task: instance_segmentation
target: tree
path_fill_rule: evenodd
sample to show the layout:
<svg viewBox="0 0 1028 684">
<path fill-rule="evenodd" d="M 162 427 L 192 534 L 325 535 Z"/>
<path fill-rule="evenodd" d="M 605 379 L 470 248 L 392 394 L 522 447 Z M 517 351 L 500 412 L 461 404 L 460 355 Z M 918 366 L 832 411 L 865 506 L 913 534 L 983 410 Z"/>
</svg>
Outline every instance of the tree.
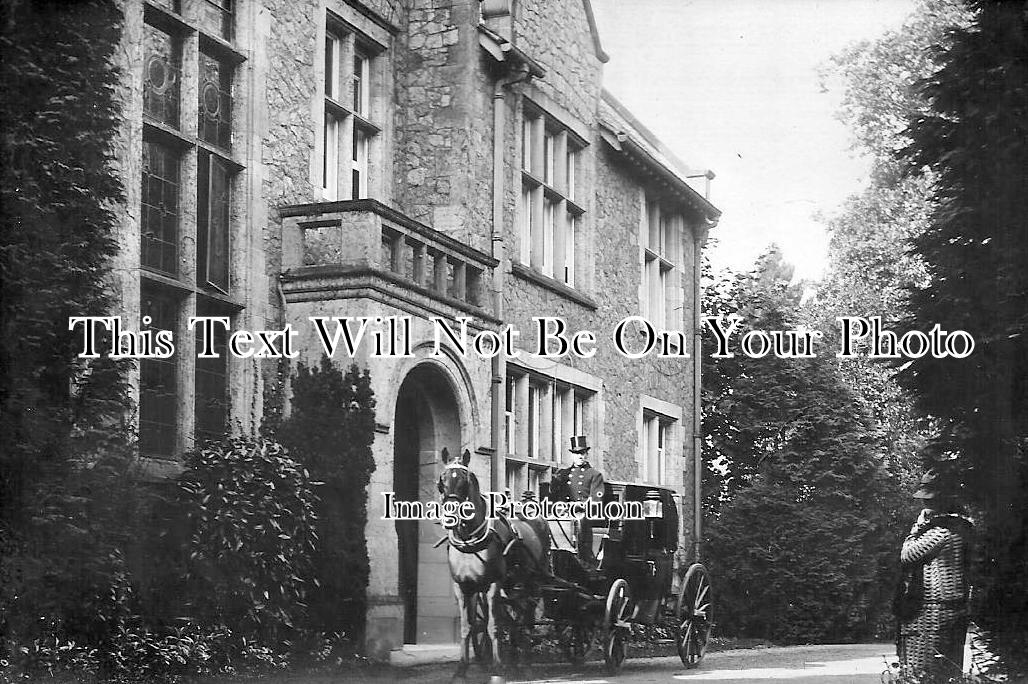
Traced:
<svg viewBox="0 0 1028 684">
<path fill-rule="evenodd" d="M 901 29 L 888 32 L 875 41 L 860 41 L 837 55 L 821 73 L 825 84 L 843 88 L 840 118 L 853 133 L 855 150 L 871 159 L 871 171 L 866 189 L 847 200 L 839 213 L 824 219 L 830 237 L 827 272 L 810 304 L 811 326 L 826 332 L 830 346 L 838 346 L 838 316 L 879 316 L 887 329 L 896 329 L 906 310 L 907 292 L 926 283 L 925 264 L 912 249 L 912 240 L 926 229 L 931 208 L 932 174 L 907 174 L 895 153 L 910 143 L 905 124 L 910 117 L 929 110 L 929 101 L 915 84 L 931 75 L 939 67 L 935 46 L 944 42 L 951 27 L 968 25 L 971 16 L 960 0 L 921 1 Z M 910 487 L 915 483 L 922 465 L 915 456 L 922 449 L 931 432 L 931 423 L 914 410 L 913 400 L 895 381 L 896 369 L 884 362 L 858 358 L 839 362 L 847 384 L 864 396 L 888 452 L 887 461 L 892 474 Z"/>
<path fill-rule="evenodd" d="M 318 545 L 311 560 L 317 584 L 310 592 L 312 628 L 327 633 L 337 633 L 359 642 L 365 621 L 366 593 L 370 570 L 365 534 L 367 518 L 367 488 L 375 466 L 371 450 L 374 434 L 374 399 L 368 372 L 352 366 L 344 376 L 325 356 L 318 368 L 308 368 L 301 364 L 292 379 L 292 401 L 290 413 L 278 429 L 278 437 L 294 457 L 309 468 L 313 478 L 324 483 L 318 488 L 317 523 Z"/>
<path fill-rule="evenodd" d="M 919 409 L 940 423 L 939 447 L 960 455 L 961 477 L 967 496 L 983 510 L 982 541 L 984 548 L 985 610 L 982 617 L 999 627 L 1028 633 L 1028 468 L 1025 451 L 1028 446 L 1028 259 L 1028 195 L 1025 191 L 1028 165 L 1028 6 L 1022 1 L 983 0 L 969 3 L 975 13 L 972 25 L 956 30 L 939 54 L 942 67 L 924 83 L 931 109 L 913 118 L 908 132 L 911 142 L 903 154 L 911 174 L 929 172 L 934 178 L 933 206 L 928 226 L 913 242 L 927 269 L 927 283 L 912 290 L 906 326 L 925 330 L 936 324 L 969 332 L 977 342 L 974 354 L 962 360 L 925 357 L 912 361 L 900 374 L 901 383 L 917 396 Z"/>
<path fill-rule="evenodd" d="M 126 549 L 133 536 L 134 489 L 127 473 L 133 460 L 124 367 L 106 358 L 90 364 L 77 358 L 76 333 L 68 330 L 69 317 L 109 313 L 110 260 L 117 250 L 115 210 L 123 191 L 112 166 L 112 146 L 118 122 L 117 76 L 111 65 L 121 34 L 121 14 L 115 2 L 98 1 L 81 3 L 7 2 L 0 9 L 0 113 L 3 158 L 0 167 L 0 267 L 2 274 L 0 366 L 0 618 L 5 636 L 17 644 L 98 643 L 109 636 L 124 572 Z"/>
<path fill-rule="evenodd" d="M 882 469 L 882 447 L 862 399 L 845 385 L 831 354 L 816 346 L 813 358 L 748 357 L 737 352 L 733 358 L 711 358 L 705 381 L 704 433 L 714 472 L 708 477 L 718 487 L 705 503 L 711 519 L 707 527 L 709 562 L 719 581 L 719 623 L 727 632 L 788 642 L 853 640 L 874 635 L 887 602 L 882 589 L 891 586 L 892 558 L 903 532 L 890 525 L 890 503 L 896 496 Z M 800 288 L 789 284 L 790 272 L 775 249 L 763 256 L 753 274 L 723 278 L 707 314 L 733 311 L 743 318 L 743 330 L 788 330 L 798 326 L 802 317 Z"/>
</svg>

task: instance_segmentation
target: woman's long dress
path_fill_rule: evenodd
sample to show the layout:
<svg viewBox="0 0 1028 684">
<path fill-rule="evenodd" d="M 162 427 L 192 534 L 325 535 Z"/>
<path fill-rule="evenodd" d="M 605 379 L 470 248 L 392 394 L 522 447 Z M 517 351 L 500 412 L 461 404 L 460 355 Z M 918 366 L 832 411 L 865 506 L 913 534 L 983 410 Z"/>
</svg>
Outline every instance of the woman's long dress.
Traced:
<svg viewBox="0 0 1028 684">
<path fill-rule="evenodd" d="M 923 568 L 924 591 L 922 608 L 914 618 L 900 624 L 899 653 L 903 672 L 915 681 L 934 682 L 945 682 L 954 677 L 959 677 L 963 668 L 963 651 L 968 620 L 967 603 L 967 562 L 970 525 L 966 520 L 957 516 L 941 516 L 930 521 L 925 529 L 907 537 L 902 547 L 901 561 L 906 567 L 919 565 Z"/>
</svg>

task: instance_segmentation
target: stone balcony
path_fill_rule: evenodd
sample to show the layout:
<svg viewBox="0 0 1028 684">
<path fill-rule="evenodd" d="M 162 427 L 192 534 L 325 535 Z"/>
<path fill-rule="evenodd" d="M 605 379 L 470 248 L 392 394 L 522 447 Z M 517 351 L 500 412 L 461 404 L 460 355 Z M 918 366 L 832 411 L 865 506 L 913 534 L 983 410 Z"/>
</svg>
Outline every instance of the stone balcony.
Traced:
<svg viewBox="0 0 1028 684">
<path fill-rule="evenodd" d="M 492 324 L 490 286 L 497 261 L 492 257 L 412 219 L 375 200 L 362 199 L 286 206 L 279 209 L 283 222 L 282 247 L 283 270 L 281 281 L 287 302 L 348 298 L 367 296 L 392 303 L 418 314 L 450 317 L 470 315 Z"/>
</svg>

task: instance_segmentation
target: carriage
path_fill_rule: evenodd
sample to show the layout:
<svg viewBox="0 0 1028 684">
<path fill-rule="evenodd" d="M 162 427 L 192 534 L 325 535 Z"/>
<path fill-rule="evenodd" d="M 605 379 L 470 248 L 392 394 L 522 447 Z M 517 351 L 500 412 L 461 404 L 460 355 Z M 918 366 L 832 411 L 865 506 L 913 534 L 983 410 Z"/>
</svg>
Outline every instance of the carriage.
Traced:
<svg viewBox="0 0 1028 684">
<path fill-rule="evenodd" d="M 626 642 L 633 629 L 672 636 L 684 666 L 695 667 L 704 654 L 712 625 L 710 578 L 705 567 L 695 562 L 682 573 L 674 570 L 674 558 L 678 548 L 679 512 L 670 489 L 624 482 L 606 482 L 603 502 L 639 502 L 644 513 L 642 520 L 549 521 L 553 543 L 550 553 L 551 572 L 541 577 L 518 572 L 516 543 L 507 548 L 512 567 L 501 589 L 499 605 L 504 627 L 500 645 L 516 650 L 529 645 L 536 626 L 549 625 L 563 646 L 565 659 L 575 664 L 582 663 L 594 648 L 598 648 L 610 673 L 618 671 L 626 658 Z M 492 647 L 486 633 L 487 605 L 484 594 L 476 595 L 468 637 L 477 660 L 488 660 Z M 559 541 L 585 537 L 568 528 L 574 525 L 591 525 L 595 555 Z"/>
</svg>

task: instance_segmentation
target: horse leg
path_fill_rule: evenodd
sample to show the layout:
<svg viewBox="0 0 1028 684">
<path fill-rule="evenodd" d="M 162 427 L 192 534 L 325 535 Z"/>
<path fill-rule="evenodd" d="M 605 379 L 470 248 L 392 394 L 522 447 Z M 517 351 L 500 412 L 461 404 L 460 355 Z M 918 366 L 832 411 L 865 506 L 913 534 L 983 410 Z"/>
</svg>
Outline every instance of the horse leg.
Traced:
<svg viewBox="0 0 1028 684">
<path fill-rule="evenodd" d="M 488 634 L 492 644 L 492 648 L 493 662 L 494 666 L 502 672 L 506 665 L 503 656 L 503 649 L 499 637 L 499 629 L 497 619 L 502 610 L 501 601 L 501 587 L 499 581 L 490 585 L 487 595 L 489 611 L 487 627 Z"/>
<path fill-rule="evenodd" d="M 456 671 L 453 676 L 453 681 L 463 681 L 469 666 L 469 654 L 472 617 L 470 611 L 474 609 L 474 601 L 469 601 L 460 586 L 454 581 L 453 587 L 460 619 L 461 651 L 461 658 Z"/>
</svg>

